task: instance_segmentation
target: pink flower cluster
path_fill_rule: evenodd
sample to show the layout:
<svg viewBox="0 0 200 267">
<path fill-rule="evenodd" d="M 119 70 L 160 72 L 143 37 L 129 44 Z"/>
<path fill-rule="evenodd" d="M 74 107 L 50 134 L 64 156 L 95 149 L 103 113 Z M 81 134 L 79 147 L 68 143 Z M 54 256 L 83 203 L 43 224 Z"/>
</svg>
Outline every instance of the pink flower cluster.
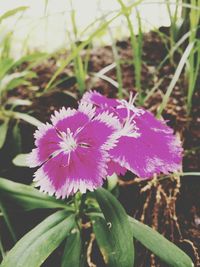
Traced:
<svg viewBox="0 0 200 267">
<path fill-rule="evenodd" d="M 85 93 L 81 101 L 77 110 L 69 108 L 67 109 L 63 108 L 52 115 L 51 119 L 51 123 L 42 124 L 36 131 L 34 135 L 36 148 L 34 148 L 28 157 L 28 163 L 30 167 L 40 167 L 35 173 L 35 186 L 39 186 L 41 191 L 45 192 L 51 195 L 55 194 L 57 198 L 69 196 L 79 191 L 85 193 L 87 189 L 91 191 L 101 186 L 105 178 L 114 173 L 123 175 L 128 170 L 134 173 L 141 178 L 149 178 L 156 174 L 173 172 L 181 169 L 182 151 L 180 142 L 173 133 L 172 129 L 168 127 L 164 121 L 157 120 L 151 113 L 140 108 L 135 108 L 132 97 L 129 101 L 114 99 L 109 99 L 95 91 L 90 91 Z"/>
</svg>

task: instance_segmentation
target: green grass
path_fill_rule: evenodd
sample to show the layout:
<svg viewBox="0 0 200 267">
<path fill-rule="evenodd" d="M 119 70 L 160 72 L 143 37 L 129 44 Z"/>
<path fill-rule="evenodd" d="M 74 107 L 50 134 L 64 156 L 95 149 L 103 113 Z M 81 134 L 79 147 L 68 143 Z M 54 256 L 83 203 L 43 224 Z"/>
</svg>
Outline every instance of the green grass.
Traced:
<svg viewBox="0 0 200 267">
<path fill-rule="evenodd" d="M 188 114 L 191 110 L 192 104 L 192 98 L 195 90 L 197 78 L 199 74 L 200 64 L 200 41 L 197 37 L 197 30 L 199 30 L 200 26 L 200 10 L 197 10 L 193 8 L 190 9 L 189 18 L 189 23 L 191 31 L 191 36 L 190 34 L 189 41 L 190 43 L 194 43 L 194 48 L 190 54 L 188 61 L 187 75 L 188 77 L 188 91 L 187 98 Z M 193 6 L 200 7 L 200 0 L 191 0 L 191 3 Z"/>
<path fill-rule="evenodd" d="M 14 243 L 16 243 L 17 239 L 16 234 L 10 220 L 9 216 L 5 207 L 1 201 L 0 202 L 0 209 L 3 215 L 3 217 L 7 226 L 8 229 L 12 238 Z"/>
<path fill-rule="evenodd" d="M 100 37 L 103 32 L 107 30 L 108 26 L 115 20 L 122 15 L 123 15 L 123 11 L 121 10 L 117 12 L 110 12 L 112 13 L 112 17 L 107 19 L 105 22 L 102 22 L 102 18 L 103 18 L 101 15 L 101 19 L 97 20 L 86 27 L 87 28 L 83 31 L 84 33 L 90 29 L 91 27 L 94 28 L 94 24 L 95 24 L 97 28 L 94 30 L 93 31 L 85 41 L 81 42 L 81 44 L 75 47 L 71 54 L 65 59 L 62 61 L 60 66 L 54 74 L 48 83 L 45 89 L 45 92 L 47 92 L 52 89 L 52 86 L 57 77 L 61 74 L 65 67 L 78 56 L 82 50 L 83 49 L 87 46 L 92 43 L 93 39 L 96 38 Z M 141 0 L 139 0 L 126 7 L 127 9 L 127 11 L 129 11 L 134 7 L 135 7 L 143 1 Z M 95 23 L 98 22 L 99 24 Z M 110 15 L 110 14 L 111 13 L 107 14 Z"/>
<path fill-rule="evenodd" d="M 87 61 L 85 67 L 84 64 L 83 60 L 81 56 L 81 50 L 76 56 L 73 61 L 74 65 L 74 69 L 75 75 L 77 81 L 79 92 L 80 90 L 81 95 L 83 94 L 86 88 L 85 82 L 87 74 L 87 70 L 86 65 L 87 67 Z M 72 54 L 77 48 L 77 44 L 79 40 L 78 33 L 78 31 L 76 23 L 76 12 L 73 8 L 72 3 L 72 1 L 70 1 L 71 3 L 71 13 L 70 11 L 71 20 L 73 31 L 74 38 L 73 39 L 71 42 L 71 48 Z"/>
<path fill-rule="evenodd" d="M 112 32 L 109 28 L 109 32 L 112 42 L 112 47 L 114 59 L 114 61 L 116 64 L 116 76 L 118 84 L 118 96 L 119 98 L 123 98 L 123 84 L 122 75 L 121 62 L 117 46 L 116 45 L 116 41 L 113 36 Z"/>
<path fill-rule="evenodd" d="M 166 0 L 166 5 L 170 20 L 171 25 L 170 26 L 170 50 L 172 50 L 172 52 L 170 54 L 170 61 L 173 65 L 174 60 L 173 57 L 173 48 L 175 45 L 177 38 L 177 30 L 178 14 L 178 5 L 180 1 L 178 0 L 176 0 L 175 7 L 175 11 L 173 15 L 171 9 L 170 5 L 170 1 L 168 0 Z"/>
<path fill-rule="evenodd" d="M 199 75 L 200 65 L 200 41 L 197 37 L 197 32 L 200 27 L 200 0 L 184 0 L 182 1 L 176 0 L 175 7 L 175 11 L 173 16 L 171 10 L 171 4 L 172 4 L 169 0 L 165 0 L 171 24 L 170 29 L 170 52 L 168 57 L 170 58 L 170 62 L 174 64 L 174 55 L 175 49 L 179 46 L 185 45 L 186 41 L 193 46 L 188 57 L 186 64 L 185 73 L 187 81 L 188 86 L 187 93 L 187 106 L 188 114 L 190 113 L 192 106 L 192 100 L 195 89 L 197 86 L 196 82 Z M 182 22 L 178 28 L 178 22 L 181 20 L 178 17 L 178 8 L 181 4 L 182 8 Z M 160 111 L 163 107 L 162 104 Z M 162 101 L 165 103 L 165 100 Z M 177 38 L 181 38 L 178 40 Z M 172 83 L 173 86 L 173 80 Z"/>
<path fill-rule="evenodd" d="M 176 69 L 172 79 L 163 98 L 159 109 L 157 113 L 157 117 L 160 117 L 168 102 L 170 96 L 180 76 L 185 65 L 192 50 L 194 45 L 194 43 L 189 43 L 189 44 L 185 50 L 185 51 L 182 56 Z"/>
<path fill-rule="evenodd" d="M 138 11 L 136 9 L 136 14 L 138 22 L 138 34 L 137 38 L 136 36 L 133 24 L 131 20 L 131 10 L 124 4 L 122 0 L 117 0 L 121 7 L 122 13 L 125 16 L 129 30 L 130 34 L 130 38 L 133 54 L 133 63 L 135 76 L 135 83 L 136 91 L 138 92 L 138 96 L 139 104 L 142 103 L 142 97 L 141 78 L 142 58 L 141 59 L 142 53 L 142 28 L 140 15 Z"/>
</svg>

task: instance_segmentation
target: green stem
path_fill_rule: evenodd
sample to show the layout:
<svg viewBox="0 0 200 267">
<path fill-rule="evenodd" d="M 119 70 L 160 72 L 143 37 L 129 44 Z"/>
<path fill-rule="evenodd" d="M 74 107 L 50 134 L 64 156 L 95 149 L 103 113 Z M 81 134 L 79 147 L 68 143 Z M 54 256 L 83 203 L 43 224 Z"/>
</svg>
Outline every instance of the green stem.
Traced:
<svg viewBox="0 0 200 267">
<path fill-rule="evenodd" d="M 132 50 L 134 52 L 133 63 L 134 68 L 135 72 L 135 83 L 136 89 L 139 94 L 139 105 L 142 101 L 141 84 L 141 44 L 141 32 L 139 31 L 139 38 L 138 39 L 136 38 L 134 30 L 131 19 L 130 18 L 130 9 L 124 4 L 122 0 L 117 0 L 121 6 L 122 12 L 125 17 L 127 21 L 128 26 L 130 33 L 130 38 Z M 137 12 L 137 16 L 139 24 L 139 30 L 140 30 L 141 25 L 140 24 L 140 18 L 138 13 Z"/>
<path fill-rule="evenodd" d="M 15 243 L 17 242 L 17 238 L 14 230 L 11 223 L 6 210 L 1 201 L 0 202 L 0 208 L 3 214 L 4 218 L 5 221 L 11 235 L 14 242 Z"/>
<path fill-rule="evenodd" d="M 81 202 L 79 210 L 80 211 L 80 215 L 84 213 L 83 212 L 85 204 L 87 194 L 85 193 L 86 194 L 82 194 L 81 198 Z"/>
<path fill-rule="evenodd" d="M 5 257 L 5 253 L 1 239 L 1 235 L 0 238 L 0 251 L 3 259 Z"/>
</svg>

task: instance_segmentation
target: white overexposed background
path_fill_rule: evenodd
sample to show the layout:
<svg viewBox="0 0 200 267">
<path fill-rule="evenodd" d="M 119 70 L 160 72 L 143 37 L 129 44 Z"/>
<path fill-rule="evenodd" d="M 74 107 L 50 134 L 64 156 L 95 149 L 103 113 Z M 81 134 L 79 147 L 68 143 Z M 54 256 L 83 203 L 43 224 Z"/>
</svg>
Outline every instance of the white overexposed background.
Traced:
<svg viewBox="0 0 200 267">
<path fill-rule="evenodd" d="M 0 0 L 0 15 L 4 14 L 7 11 L 22 6 L 28 6 L 27 10 L 5 20 L 4 20 L 0 26 L 0 42 L 9 31 L 13 31 L 12 42 L 12 52 L 16 58 L 26 51 L 31 51 L 36 49 L 47 52 L 52 52 L 60 48 L 68 47 L 70 42 L 69 34 L 72 30 L 72 26 L 70 16 L 72 8 L 71 2 L 75 11 L 78 33 L 81 33 L 88 25 L 92 25 L 95 20 L 103 15 L 110 14 L 110 18 L 114 11 L 120 10 L 120 6 L 116 0 L 33 0 Z M 144 0 L 137 7 L 141 17 L 143 30 L 145 31 L 162 26 L 169 26 L 170 22 L 166 6 L 164 0 L 156 1 L 148 0 Z M 129 34 L 125 19 L 121 16 L 109 26 L 115 38 L 122 38 L 128 36 Z M 110 42 L 110 38 L 107 33 L 96 40 L 99 45 Z M 134 27 L 137 32 L 137 20 L 134 13 L 131 18 Z M 93 31 L 88 30 L 85 35 L 81 35 L 83 39 L 88 37 L 86 36 Z M 93 27 L 93 30 L 97 29 L 99 24 L 96 22 Z M 126 0 L 124 3 L 130 4 L 135 2 Z M 172 12 L 176 5 L 171 4 Z M 169 1 L 172 3 L 176 1 Z"/>
</svg>

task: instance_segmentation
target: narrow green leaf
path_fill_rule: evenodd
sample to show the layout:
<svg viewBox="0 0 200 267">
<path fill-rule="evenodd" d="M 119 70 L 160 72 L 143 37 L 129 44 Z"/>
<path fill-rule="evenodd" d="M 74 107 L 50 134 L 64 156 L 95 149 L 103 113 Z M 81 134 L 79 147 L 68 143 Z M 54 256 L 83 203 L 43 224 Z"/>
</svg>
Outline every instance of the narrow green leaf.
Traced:
<svg viewBox="0 0 200 267">
<path fill-rule="evenodd" d="M 30 210 L 38 208 L 62 208 L 70 210 L 72 210 L 72 208 L 67 205 L 64 201 L 56 199 L 56 198 L 49 196 L 46 194 L 40 192 L 36 189 L 31 186 L 18 183 L 14 182 L 11 181 L 6 179 L 0 178 L 0 199 L 9 199 L 13 200 L 22 206 L 25 210 Z"/>
<path fill-rule="evenodd" d="M 4 258 L 5 257 L 5 253 L 3 245 L 1 238 L 1 235 L 0 238 L 0 249 L 1 257 Z"/>
<path fill-rule="evenodd" d="M 14 155 L 19 154 L 21 153 L 22 145 L 22 138 L 20 129 L 18 121 L 16 121 L 16 122 L 12 129 L 12 140 L 13 152 L 16 154 Z M 25 162 L 26 162 L 25 158 L 24 161 Z"/>
<path fill-rule="evenodd" d="M 29 69 L 33 66 L 37 65 L 40 61 L 44 60 L 51 56 L 51 54 L 42 52 L 33 52 L 33 53 L 26 55 L 23 56 L 16 61 L 15 62 L 13 66 L 14 68 L 19 66 L 23 63 L 25 63 L 23 62 L 29 63 L 26 69 L 28 70 Z"/>
<path fill-rule="evenodd" d="M 0 149 L 2 148 L 5 142 L 8 129 L 9 124 L 9 120 L 5 120 L 0 126 Z"/>
<path fill-rule="evenodd" d="M 107 187 L 109 192 L 110 190 L 110 192 L 117 186 L 118 182 L 118 177 L 115 173 L 113 174 L 112 175 L 107 177 L 107 181 L 108 185 Z"/>
<path fill-rule="evenodd" d="M 132 233 L 128 219 L 128 217 L 124 209 L 115 197 L 111 193 L 102 188 L 96 190 L 94 194 L 105 217 L 106 222 L 107 226 L 102 224 L 99 228 L 99 231 L 103 232 L 105 230 L 104 234 L 104 238 L 107 234 L 107 240 L 102 238 L 97 239 L 97 242 L 99 241 L 101 251 L 103 244 L 106 249 L 109 245 L 113 246 L 108 249 L 110 250 L 105 251 L 103 255 L 107 255 L 106 259 L 111 267 L 132 267 L 134 260 L 134 251 Z M 108 243 L 105 247 L 105 245 L 109 238 L 111 243 Z M 97 238 L 100 236 L 97 234 Z M 97 228 L 99 226 L 96 224 Z M 112 254 L 109 253 L 112 251 Z"/>
<path fill-rule="evenodd" d="M 7 210 L 4 204 L 3 204 L 1 200 L 0 201 L 0 211 L 1 211 L 6 224 L 12 238 L 14 243 L 18 240 L 17 239 L 14 229 L 10 220 L 10 218 L 8 214 Z"/>
<path fill-rule="evenodd" d="M 189 256 L 188 256 L 179 248 L 164 237 L 160 234 L 148 226 L 130 217 L 129 216 L 129 221 L 132 228 L 133 236 L 152 252 L 165 262 L 171 266 L 176 267 L 194 267 L 194 265 L 192 261 Z"/>
<path fill-rule="evenodd" d="M 159 118 L 160 117 L 168 102 L 170 96 L 179 78 L 184 67 L 191 52 L 194 45 L 194 43 L 189 43 L 182 56 L 177 67 L 173 77 L 170 83 L 164 96 L 161 104 L 157 113 L 157 117 Z"/>
<path fill-rule="evenodd" d="M 115 247 L 114 241 L 111 234 L 110 233 L 109 225 L 106 223 L 105 219 L 98 217 L 92 219 L 93 224 L 93 228 L 96 238 L 98 245 L 103 257 L 105 263 L 109 265 L 110 266 L 118 266 L 118 260 L 116 256 Z"/>
<path fill-rule="evenodd" d="M 13 59 L 9 58 L 4 58 L 0 60 L 0 79 L 2 79 L 2 76 L 3 78 L 5 74 L 13 67 L 14 61 Z"/>
<path fill-rule="evenodd" d="M 20 106 L 30 106 L 32 103 L 33 102 L 27 99 L 13 98 L 11 98 L 7 100 L 7 104 L 9 105 L 13 105 L 13 107 Z"/>
<path fill-rule="evenodd" d="M 13 112 L 13 114 L 14 118 L 19 119 L 21 119 L 36 127 L 38 127 L 43 123 L 41 122 L 37 119 L 32 116 L 29 115 L 24 113 L 18 112 Z"/>
<path fill-rule="evenodd" d="M 37 76 L 35 72 L 31 71 L 24 71 L 22 72 L 17 72 L 10 74 L 5 75 L 1 81 L 0 90 L 0 92 L 7 91 L 11 90 L 21 85 L 27 85 L 29 84 L 28 79 L 35 78 Z"/>
<path fill-rule="evenodd" d="M 45 260 L 60 244 L 67 236 L 71 230 L 75 223 L 74 215 L 70 215 L 70 217 L 66 211 L 59 211 L 54 214 L 50 216 L 23 237 L 17 243 L 11 250 L 4 259 L 2 263 L 1 267 L 25 267 L 23 266 L 39 267 Z"/>
<path fill-rule="evenodd" d="M 74 229 L 74 232 L 69 235 L 67 239 L 63 255 L 61 267 L 71 267 L 73 266 L 80 267 L 81 257 L 81 251 L 82 247 L 80 231 L 78 229 Z"/>
<path fill-rule="evenodd" d="M 44 91 L 46 92 L 50 90 L 53 83 L 58 76 L 71 61 L 75 58 L 76 58 L 80 51 L 93 41 L 93 39 L 106 30 L 110 23 L 111 23 L 120 16 L 122 15 L 122 11 L 121 11 L 116 14 L 110 19 L 106 20 L 106 22 L 104 22 L 93 32 L 90 35 L 87 39 L 74 49 L 72 53 L 63 61 L 48 83 Z M 127 10 L 131 10 L 131 9 L 139 4 L 145 0 L 139 0 L 137 1 L 136 1 L 127 7 Z M 92 25 L 95 23 L 92 23 L 89 27 Z M 88 28 L 88 27 L 86 28 L 87 30 Z"/>
<path fill-rule="evenodd" d="M 15 166 L 23 167 L 27 167 L 28 166 L 26 161 L 27 157 L 28 154 L 19 154 L 16 156 L 15 157 L 12 161 Z"/>
<path fill-rule="evenodd" d="M 19 12 L 25 11 L 28 7 L 29 6 L 21 6 L 19 7 L 18 7 L 14 9 L 10 10 L 6 12 L 1 16 L 0 17 L 0 24 L 4 19 L 8 19 L 7 18 L 12 16 L 18 13 Z"/>
</svg>

